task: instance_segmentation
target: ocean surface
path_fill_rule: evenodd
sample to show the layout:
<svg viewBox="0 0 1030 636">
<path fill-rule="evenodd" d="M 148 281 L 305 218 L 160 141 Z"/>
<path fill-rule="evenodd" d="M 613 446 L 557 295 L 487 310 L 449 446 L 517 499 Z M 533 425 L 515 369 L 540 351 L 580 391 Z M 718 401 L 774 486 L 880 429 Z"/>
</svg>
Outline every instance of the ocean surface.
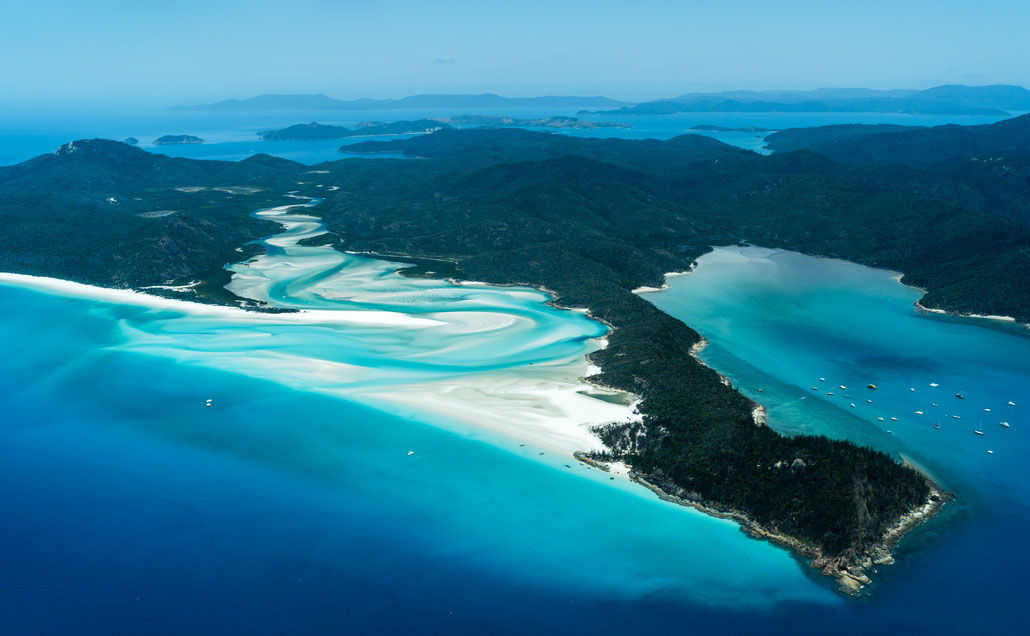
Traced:
<svg viewBox="0 0 1030 636">
<path fill-rule="evenodd" d="M 368 140 L 363 138 L 309 141 L 260 141 L 257 132 L 311 121 L 351 127 L 363 121 L 394 121 L 467 114 L 537 118 L 566 115 L 588 120 L 627 123 L 633 127 L 562 131 L 575 136 L 665 139 L 692 132 L 708 135 L 730 144 L 757 151 L 764 149 L 764 133 L 690 131 L 691 126 L 706 124 L 737 128 L 750 126 L 774 129 L 850 123 L 891 123 L 907 125 L 977 124 L 992 123 L 1004 118 L 987 116 L 954 116 L 866 113 L 691 113 L 663 116 L 617 115 L 576 115 L 575 109 L 439 109 L 360 111 L 254 111 L 230 112 L 177 111 L 154 108 L 132 109 L 68 109 L 59 105 L 29 109 L 0 105 L 0 166 L 14 164 L 55 150 L 62 144 L 78 139 L 99 137 L 120 140 L 132 137 L 138 139 L 142 148 L 163 154 L 200 159 L 238 160 L 257 153 L 265 153 L 308 164 L 349 157 L 337 150 L 343 145 Z M 153 139 L 168 134 L 189 134 L 201 137 L 206 143 L 163 146 L 152 146 Z"/>
<path fill-rule="evenodd" d="M 669 278 L 669 289 L 644 296 L 663 310 L 687 322 L 712 342 L 700 355 L 711 366 L 726 374 L 743 393 L 768 407 L 770 425 L 785 433 L 821 434 L 848 440 L 912 459 L 958 497 L 944 512 L 901 543 L 896 565 L 881 567 L 870 599 L 849 605 L 847 612 L 932 633 L 1016 633 L 1024 630 L 1030 611 L 1025 602 L 1030 586 L 1022 575 L 1030 566 L 1030 554 L 1022 539 L 1030 517 L 1030 473 L 1025 466 L 1030 447 L 1030 329 L 1010 323 L 918 312 L 913 305 L 922 292 L 898 283 L 896 274 L 845 262 L 756 247 L 728 247 L 703 256 L 694 274 Z"/>
<path fill-rule="evenodd" d="M 917 461 L 959 498 L 900 545 L 896 565 L 880 568 L 868 599 L 847 599 L 783 549 L 746 537 L 734 524 L 665 502 L 621 479 L 614 480 L 499 426 L 472 426 L 456 405 L 469 404 L 489 422 L 517 396 L 546 388 L 561 404 L 593 404 L 569 378 L 606 329 L 578 313 L 551 309 L 539 291 L 402 278 L 395 264 L 296 244 L 321 231 L 316 200 L 308 210 L 270 210 L 285 230 L 263 242 L 268 254 L 234 266 L 233 291 L 285 308 L 332 312 L 338 318 L 246 317 L 0 284 L 0 511 L 0 633 L 489 633 L 757 631 L 796 634 L 896 629 L 914 633 L 1018 632 L 1030 618 L 1023 575 L 1030 558 L 1020 539 L 1029 519 L 1030 473 L 1022 466 L 1030 445 L 1030 336 L 1015 324 L 917 313 L 911 304 L 921 295 L 885 271 L 757 248 L 720 249 L 702 258 L 695 274 L 670 278 L 668 290 L 644 296 L 710 338 L 702 358 L 769 409 L 771 425 L 782 431 L 826 434 L 867 444 Z M 21 161 L 74 138 L 137 136 L 144 144 L 164 133 L 200 134 L 212 144 L 160 147 L 160 152 L 234 160 L 261 151 L 310 163 L 337 158 L 339 142 L 257 142 L 255 131 L 314 119 L 328 123 L 417 118 L 435 113 L 347 113 L 344 121 L 322 113 L 155 113 L 147 114 L 23 115 L 0 118 L 0 165 Z M 778 127 L 842 122 L 831 115 L 692 115 L 641 119 L 633 129 L 578 132 L 606 136 L 670 137 L 697 123 Z M 554 412 L 529 399 L 516 405 L 528 439 Z M 925 117 L 872 115 L 870 121 L 946 122 Z M 758 149 L 754 136 L 737 133 L 724 140 Z M 464 385 L 482 393 L 472 399 L 452 391 Z"/>
</svg>

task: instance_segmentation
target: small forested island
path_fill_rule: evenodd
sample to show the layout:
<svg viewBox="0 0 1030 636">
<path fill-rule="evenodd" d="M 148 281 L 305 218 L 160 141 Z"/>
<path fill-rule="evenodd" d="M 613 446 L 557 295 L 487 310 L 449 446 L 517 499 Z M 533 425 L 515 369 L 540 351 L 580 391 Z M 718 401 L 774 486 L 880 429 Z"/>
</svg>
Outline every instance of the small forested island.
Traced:
<svg viewBox="0 0 1030 636">
<path fill-rule="evenodd" d="M 354 129 L 341 126 L 329 125 L 312 122 L 308 124 L 299 124 L 280 129 L 260 131 L 258 135 L 263 140 L 309 140 L 332 139 L 352 137 L 419 134 L 428 134 L 449 127 L 447 124 L 431 119 L 421 119 L 412 121 L 401 121 L 389 123 L 371 121 L 358 123 Z"/>
<path fill-rule="evenodd" d="M 131 145 L 137 145 L 139 144 L 139 140 L 137 138 L 133 137 L 128 137 L 123 140 L 123 144 L 124 143 Z"/>
<path fill-rule="evenodd" d="M 726 132 L 771 132 L 772 129 L 757 127 L 740 127 L 734 128 L 715 125 L 702 124 L 693 126 L 688 130 L 697 131 Z"/>
<path fill-rule="evenodd" d="M 574 117 L 561 116 L 533 119 L 481 115 L 460 115 L 436 119 L 442 123 L 459 126 L 498 127 L 508 127 L 531 128 L 537 127 L 567 129 L 632 128 L 630 123 L 582 120 Z"/>
<path fill-rule="evenodd" d="M 1030 211 L 1025 194 L 1030 180 L 1030 152 L 960 157 L 910 168 L 900 163 L 855 166 L 806 150 L 761 155 L 700 135 L 683 135 L 666 141 L 582 138 L 516 129 L 443 130 L 402 140 L 360 142 L 348 148 L 353 153 L 395 153 L 415 159 L 340 160 L 309 166 L 260 154 L 239 162 L 197 161 L 152 154 L 115 141 L 83 140 L 18 165 L 0 168 L 0 220 L 9 231 L 0 234 L 0 270 L 60 277 L 103 286 L 134 287 L 200 279 L 196 294 L 209 302 L 238 303 L 224 288 L 226 263 L 241 259 L 236 248 L 271 232 L 271 223 L 248 216 L 252 209 L 285 203 L 282 194 L 291 191 L 323 198 L 317 212 L 347 251 L 451 260 L 472 280 L 547 288 L 558 306 L 582 308 L 614 328 L 590 360 L 601 369 L 590 382 L 637 395 L 641 422 L 598 427 L 604 448 L 584 449 L 583 459 L 600 464 L 618 459 L 632 465 L 633 477 L 665 498 L 736 520 L 752 534 L 790 547 L 854 594 L 869 582 L 872 564 L 891 562 L 890 551 L 901 537 L 944 505 L 950 495 L 917 470 L 873 449 L 819 436 L 783 436 L 765 424 L 759 407 L 695 357 L 703 342 L 697 332 L 632 292 L 636 287 L 661 285 L 666 272 L 685 271 L 712 246 L 747 242 L 902 271 L 905 283 L 927 289 L 922 305 L 958 313 L 1003 315 L 1030 322 Z M 1030 131 L 1030 116 L 995 123 L 984 138 L 1008 137 Z M 920 143 L 933 147 L 952 135 L 947 127 L 926 129 Z M 154 210 L 177 210 L 176 214 L 142 216 Z"/>
<path fill-rule="evenodd" d="M 158 138 L 153 141 L 153 145 L 195 144 L 203 143 L 205 141 L 197 136 L 181 134 L 183 135 L 165 135 Z"/>
<path fill-rule="evenodd" d="M 299 124 L 280 129 L 262 131 L 257 134 L 263 140 L 310 140 L 397 135 L 426 134 L 457 126 L 464 127 L 538 127 L 568 129 L 627 128 L 632 126 L 624 123 L 586 121 L 571 117 L 553 117 L 537 119 L 525 119 L 480 115 L 461 115 L 449 117 L 392 122 L 367 121 L 356 124 L 354 128 L 323 124 L 312 122 L 308 124 Z"/>
</svg>

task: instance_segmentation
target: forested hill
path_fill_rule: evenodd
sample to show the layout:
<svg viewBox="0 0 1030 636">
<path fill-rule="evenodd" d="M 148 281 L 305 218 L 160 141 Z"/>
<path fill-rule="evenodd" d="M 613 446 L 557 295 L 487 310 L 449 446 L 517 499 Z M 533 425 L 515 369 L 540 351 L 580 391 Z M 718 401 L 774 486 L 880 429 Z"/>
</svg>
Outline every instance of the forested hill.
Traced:
<svg viewBox="0 0 1030 636">
<path fill-rule="evenodd" d="M 137 286 L 212 276 L 225 263 L 244 258 L 235 248 L 273 230 L 248 216 L 252 209 L 286 202 L 281 195 L 290 190 L 327 197 L 318 210 L 345 249 L 458 260 L 461 269 L 477 280 L 547 286 L 563 305 L 584 307 L 617 328 L 594 358 L 603 371 L 595 380 L 642 396 L 640 430 L 607 429 L 603 435 L 613 452 L 626 457 L 642 475 L 668 492 L 723 510 L 734 510 L 769 530 L 798 541 L 856 574 L 880 549 L 884 530 L 925 499 L 930 489 L 920 476 L 885 456 L 847 443 L 808 437 L 786 438 L 752 422 L 752 404 L 689 354 L 699 335 L 631 292 L 636 286 L 660 284 L 664 272 L 684 269 L 711 245 L 746 241 L 902 270 L 908 282 L 929 288 L 926 304 L 964 312 L 1006 314 L 1030 321 L 1030 239 L 1021 192 L 1030 160 L 1010 157 L 1005 164 L 964 161 L 924 170 L 893 166 L 853 167 L 807 151 L 762 156 L 694 134 L 663 141 L 577 138 L 518 130 L 447 130 L 407 140 L 356 144 L 351 150 L 399 152 L 424 159 L 346 159 L 310 167 L 261 155 L 236 163 L 173 159 L 114 142 L 82 141 L 17 166 L 0 169 L 0 270 L 60 276 L 106 285 Z M 801 469 L 772 470 L 783 462 Z"/>
<path fill-rule="evenodd" d="M 298 124 L 281 129 L 262 131 L 258 133 L 260 138 L 267 141 L 278 140 L 298 140 L 331 139 L 367 136 L 421 134 L 436 131 L 450 126 L 435 120 L 422 119 L 411 121 L 399 121 L 390 123 L 378 122 L 365 122 L 352 129 L 340 126 L 320 124 L 314 121 L 308 124 Z"/>
<path fill-rule="evenodd" d="M 790 129 L 771 134 L 766 139 L 771 150 L 778 151 L 808 149 L 844 163 L 861 165 L 900 164 L 915 166 L 927 166 L 948 160 L 972 157 L 989 157 L 1013 153 L 1030 154 L 1030 114 L 989 124 L 973 126 L 948 125 L 933 127 L 895 127 L 880 125 L 853 125 Z"/>
<path fill-rule="evenodd" d="M 290 202 L 281 194 L 297 187 L 298 176 L 307 170 L 306 166 L 260 154 L 241 162 L 197 161 L 150 153 L 123 143 L 96 139 L 67 143 L 55 152 L 0 170 L 0 270 L 57 277 L 107 286 L 125 287 L 211 279 L 211 299 L 224 299 L 227 295 L 217 289 L 229 279 L 221 267 L 244 256 L 237 250 L 246 243 L 274 231 L 275 224 L 253 220 L 248 215 L 256 208 Z"/>
</svg>

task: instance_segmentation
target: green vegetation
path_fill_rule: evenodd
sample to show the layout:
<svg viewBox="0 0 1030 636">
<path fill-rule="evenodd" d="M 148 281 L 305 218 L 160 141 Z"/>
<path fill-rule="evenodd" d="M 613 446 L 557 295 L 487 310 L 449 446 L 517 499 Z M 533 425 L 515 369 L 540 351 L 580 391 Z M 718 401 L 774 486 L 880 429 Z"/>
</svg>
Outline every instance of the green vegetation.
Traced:
<svg viewBox="0 0 1030 636">
<path fill-rule="evenodd" d="M 64 145 L 54 155 L 44 155 L 18 165 L 0 169 L 0 270 L 48 276 L 107 286 L 130 287 L 199 281 L 222 281 L 214 285 L 201 285 L 201 298 L 219 303 L 230 299 L 220 287 L 228 281 L 223 265 L 245 259 L 255 248 L 244 244 L 276 231 L 276 224 L 251 218 L 249 214 L 258 208 L 289 203 L 280 193 L 297 188 L 296 178 L 307 167 L 261 154 L 241 162 L 193 161 L 146 152 L 116 141 L 85 140 Z"/>
<path fill-rule="evenodd" d="M 785 437 L 753 421 L 754 405 L 691 355 L 699 334 L 630 291 L 641 285 L 660 285 L 664 272 L 685 269 L 711 246 L 742 240 L 905 271 L 905 281 L 929 289 L 924 304 L 956 311 L 999 314 L 1030 320 L 1030 231 L 1025 221 L 1030 157 L 1009 156 L 1004 162 L 965 159 L 926 169 L 846 166 L 805 150 L 764 157 L 697 134 L 658 140 L 586 139 L 512 129 L 444 131 L 404 140 L 363 142 L 347 147 L 351 152 L 398 153 L 423 160 L 336 161 L 309 167 L 261 155 L 235 164 L 160 157 L 114 142 L 75 142 L 50 155 L 0 170 L 1 268 L 123 286 L 184 280 L 241 257 L 233 248 L 270 230 L 244 213 L 264 205 L 284 203 L 275 193 L 304 188 L 309 169 L 323 171 L 318 182 L 338 187 L 318 209 L 343 249 L 437 260 L 419 267 L 444 275 L 439 260 L 451 262 L 473 280 L 543 286 L 555 292 L 559 305 L 584 308 L 614 327 L 608 347 L 592 355 L 602 370 L 592 381 L 640 395 L 641 424 L 602 428 L 608 450 L 632 463 L 639 474 L 667 492 L 718 510 L 734 511 L 857 572 L 881 549 L 883 532 L 927 499 L 931 487 L 918 473 L 877 452 L 843 441 L 807 436 Z M 169 210 L 175 214 L 145 217 L 141 213 Z"/>
<path fill-rule="evenodd" d="M 426 119 L 411 121 L 400 121 L 391 123 L 375 122 L 363 122 L 354 129 L 338 126 L 321 124 L 314 122 L 307 124 L 297 124 L 283 129 L 262 131 L 258 133 L 262 140 L 309 140 L 386 135 L 422 134 L 450 127 L 436 120 Z"/>
<path fill-rule="evenodd" d="M 1027 153 L 1030 148 L 1030 114 L 990 124 L 974 126 L 947 125 L 929 128 L 880 125 L 847 125 L 785 130 L 766 137 L 771 149 L 777 151 L 808 149 L 844 163 L 863 165 L 898 164 L 920 167 L 960 158 L 995 156 L 1012 153 Z"/>
<path fill-rule="evenodd" d="M 615 122 L 601 122 L 586 120 L 581 120 L 575 117 L 559 116 L 531 119 L 482 115 L 460 115 L 450 117 L 438 118 L 436 121 L 459 126 L 503 127 L 531 128 L 535 127 L 569 129 L 627 128 L 631 128 L 632 124 Z"/>
<path fill-rule="evenodd" d="M 706 124 L 699 125 L 691 126 L 690 130 L 695 131 L 731 132 L 770 132 L 771 129 L 760 127 L 755 127 L 751 126 L 747 127 L 737 127 L 737 128 Z"/>
<path fill-rule="evenodd" d="M 164 135 L 154 140 L 153 145 L 159 145 L 192 144 L 197 144 L 202 143 L 205 141 L 197 136 L 181 134 L 183 135 Z"/>
</svg>

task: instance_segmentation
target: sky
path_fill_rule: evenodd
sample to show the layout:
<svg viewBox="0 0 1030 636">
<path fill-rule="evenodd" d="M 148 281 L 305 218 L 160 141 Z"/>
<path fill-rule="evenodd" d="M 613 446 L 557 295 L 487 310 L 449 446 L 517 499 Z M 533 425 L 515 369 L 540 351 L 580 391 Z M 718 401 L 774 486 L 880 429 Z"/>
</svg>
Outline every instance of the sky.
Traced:
<svg viewBox="0 0 1030 636">
<path fill-rule="evenodd" d="M 0 0 L 0 103 L 138 101 L 170 104 L 203 102 L 268 93 L 323 93 L 336 98 L 395 97 L 428 92 L 493 92 L 509 96 L 552 94 L 599 94 L 633 100 L 672 96 L 692 90 L 803 88 L 854 86 L 877 88 L 920 88 L 945 83 L 1030 85 L 1030 3 L 1025 0 L 863 0 L 798 0 L 524 1 L 293 0 L 289 2 L 218 0 L 133 1 L 109 0 Z"/>
</svg>

